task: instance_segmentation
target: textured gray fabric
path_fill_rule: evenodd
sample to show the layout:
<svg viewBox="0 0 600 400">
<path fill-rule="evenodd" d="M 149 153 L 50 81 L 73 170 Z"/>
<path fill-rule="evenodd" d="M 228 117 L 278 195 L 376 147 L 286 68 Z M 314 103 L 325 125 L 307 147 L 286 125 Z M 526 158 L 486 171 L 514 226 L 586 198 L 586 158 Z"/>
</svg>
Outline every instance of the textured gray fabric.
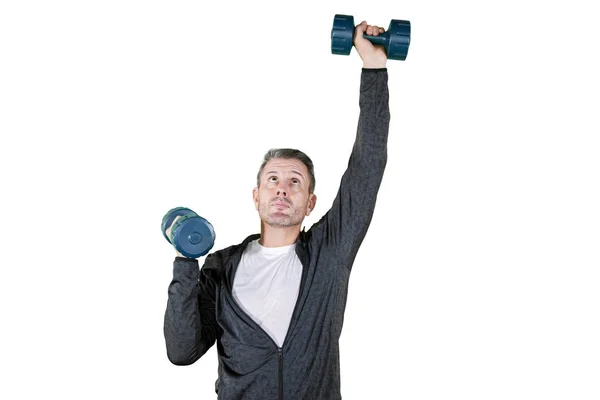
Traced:
<svg viewBox="0 0 600 400">
<path fill-rule="evenodd" d="M 357 133 L 350 159 L 331 209 L 307 231 L 303 230 L 297 240 L 296 251 L 303 265 L 302 279 L 298 298 L 286 338 L 281 350 L 275 343 L 237 304 L 231 293 L 235 273 L 245 246 L 251 241 L 258 238 L 259 234 L 251 235 L 241 243 L 207 255 L 201 271 L 197 260 L 178 257 L 174 260 L 173 279 L 169 287 L 164 329 L 168 359 L 176 365 L 189 365 L 198 360 L 216 341 L 219 361 L 218 376 L 215 388 L 220 400 L 304 400 L 341 400 L 340 384 L 339 339 L 342 328 L 350 273 L 357 253 L 371 222 L 387 159 L 387 141 L 390 116 L 388 102 L 387 69 L 370 70 L 362 69 L 359 102 L 360 112 Z"/>
</svg>

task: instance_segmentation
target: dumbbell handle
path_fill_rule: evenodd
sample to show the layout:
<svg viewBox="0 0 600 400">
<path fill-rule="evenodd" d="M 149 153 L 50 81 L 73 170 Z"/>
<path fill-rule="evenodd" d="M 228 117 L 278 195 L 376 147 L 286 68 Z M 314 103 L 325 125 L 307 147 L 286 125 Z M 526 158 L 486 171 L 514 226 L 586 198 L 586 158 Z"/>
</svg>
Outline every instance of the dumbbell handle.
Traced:
<svg viewBox="0 0 600 400">
<path fill-rule="evenodd" d="M 367 35 L 363 35 L 363 39 L 364 38 L 368 40 L 374 45 L 379 45 L 384 47 L 385 48 L 389 39 L 389 32 L 384 32 L 384 33 L 377 36 Z"/>
</svg>

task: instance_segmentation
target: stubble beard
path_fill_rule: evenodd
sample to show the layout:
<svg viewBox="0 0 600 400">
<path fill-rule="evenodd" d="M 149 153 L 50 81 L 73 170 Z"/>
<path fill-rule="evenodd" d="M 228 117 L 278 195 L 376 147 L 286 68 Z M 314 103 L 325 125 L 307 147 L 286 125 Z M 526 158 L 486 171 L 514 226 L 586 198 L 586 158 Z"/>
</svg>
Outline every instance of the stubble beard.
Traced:
<svg viewBox="0 0 600 400">
<path fill-rule="evenodd" d="M 276 211 L 274 212 L 270 211 L 271 205 L 267 205 L 261 208 L 260 216 L 263 222 L 268 225 L 275 228 L 285 228 L 297 225 L 301 222 L 301 216 L 299 212 L 295 208 L 289 207 L 286 213 Z"/>
</svg>

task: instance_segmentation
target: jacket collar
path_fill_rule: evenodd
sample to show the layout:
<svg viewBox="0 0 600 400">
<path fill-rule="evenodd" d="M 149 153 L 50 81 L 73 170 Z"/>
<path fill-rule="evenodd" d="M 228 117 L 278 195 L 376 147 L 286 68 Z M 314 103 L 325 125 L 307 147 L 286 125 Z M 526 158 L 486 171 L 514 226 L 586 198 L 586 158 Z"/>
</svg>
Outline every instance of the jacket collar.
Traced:
<svg viewBox="0 0 600 400">
<path fill-rule="evenodd" d="M 260 234 L 251 234 L 244 239 L 241 243 L 237 245 L 235 250 L 231 254 L 231 255 L 224 263 L 224 269 L 225 276 L 230 288 L 233 288 L 233 282 L 237 268 L 241 260 L 242 254 L 250 242 L 260 238 Z M 309 261 L 309 257 L 307 249 L 308 233 L 307 234 L 304 228 L 299 234 L 296 243 L 295 250 L 303 266 L 303 279 L 307 269 Z"/>
</svg>

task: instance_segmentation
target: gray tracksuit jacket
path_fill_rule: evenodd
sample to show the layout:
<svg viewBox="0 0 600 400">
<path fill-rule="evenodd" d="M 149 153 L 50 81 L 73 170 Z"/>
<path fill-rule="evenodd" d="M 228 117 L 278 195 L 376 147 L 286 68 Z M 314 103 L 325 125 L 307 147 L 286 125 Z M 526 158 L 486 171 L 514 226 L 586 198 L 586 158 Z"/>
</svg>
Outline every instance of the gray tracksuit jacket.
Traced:
<svg viewBox="0 0 600 400">
<path fill-rule="evenodd" d="M 359 96 L 360 113 L 356 138 L 347 168 L 342 178 L 338 193 L 330 210 L 307 231 L 301 231 L 296 243 L 296 252 L 303 266 L 301 282 L 297 301 L 283 346 L 279 348 L 267 333 L 245 313 L 233 298 L 232 290 L 235 273 L 246 245 L 251 241 L 258 238 L 259 234 L 251 235 L 240 244 L 209 254 L 200 270 L 197 260 L 178 257 L 174 260 L 173 278 L 168 290 L 168 299 L 164 323 L 164 333 L 169 361 L 177 365 L 194 364 L 216 341 L 219 361 L 216 391 L 221 400 L 341 400 L 340 380 L 339 340 L 342 329 L 350 273 L 354 260 L 372 219 L 377 196 L 387 160 L 387 143 L 389 123 L 387 69 L 370 70 L 362 69 Z"/>
</svg>

